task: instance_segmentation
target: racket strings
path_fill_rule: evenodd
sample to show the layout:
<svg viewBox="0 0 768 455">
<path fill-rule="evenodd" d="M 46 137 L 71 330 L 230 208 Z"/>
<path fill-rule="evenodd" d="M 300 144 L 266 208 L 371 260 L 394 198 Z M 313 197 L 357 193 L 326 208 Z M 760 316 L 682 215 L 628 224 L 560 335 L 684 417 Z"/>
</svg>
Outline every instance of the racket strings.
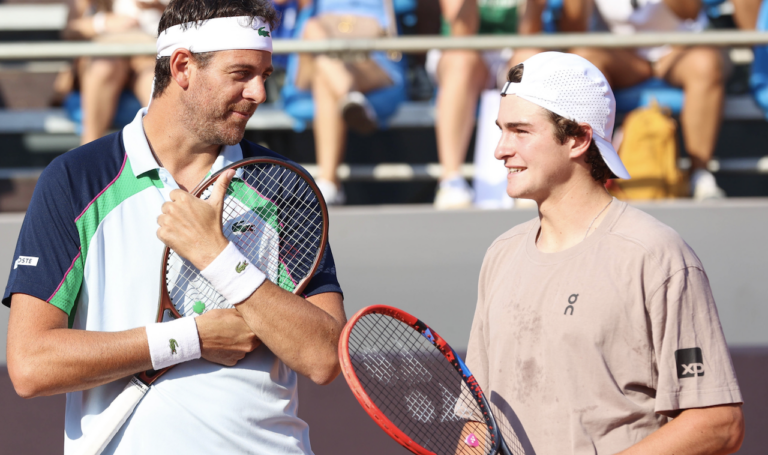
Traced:
<svg viewBox="0 0 768 455">
<path fill-rule="evenodd" d="M 427 339 L 408 325 L 391 317 L 379 314 L 370 314 L 360 318 L 351 331 L 349 338 L 349 353 L 353 368 L 366 394 L 389 420 L 415 442 L 425 448 L 438 454 L 465 454 L 492 453 L 491 434 L 483 418 L 482 410 L 460 375 L 440 351 Z M 472 432 L 480 447 L 472 447 L 464 442 Z"/>
<path fill-rule="evenodd" d="M 247 187 L 247 191 L 238 191 L 235 185 L 230 186 L 229 197 L 225 202 L 223 217 L 224 224 L 231 220 L 238 220 L 226 234 L 241 250 L 247 250 L 275 239 L 279 231 L 281 242 L 279 254 L 262 255 L 264 268 L 273 272 L 281 265 L 276 259 L 282 259 L 286 272 L 300 276 L 304 275 L 314 262 L 315 254 L 308 254 L 308 250 L 317 251 L 317 247 L 307 249 L 307 244 L 319 245 L 322 235 L 322 217 L 318 217 L 320 203 L 308 183 L 289 170 L 278 166 L 267 168 L 244 168 L 239 178 Z M 243 210 L 260 215 L 261 223 L 243 218 Z M 280 214 L 279 221 L 275 215 Z"/>
<path fill-rule="evenodd" d="M 326 221 L 321 203 L 313 189 L 307 181 L 289 168 L 274 163 L 251 163 L 236 169 L 236 173 L 227 190 L 222 213 L 222 229 L 226 238 L 234 243 L 251 264 L 263 272 L 270 281 L 293 293 L 310 275 L 318 258 L 322 253 L 321 249 Z M 166 284 L 172 302 L 181 315 L 188 316 L 194 313 L 200 314 L 211 309 L 228 308 L 234 306 L 223 298 L 192 264 L 171 250 L 166 268 Z M 203 190 L 200 197 L 206 199 L 211 196 L 212 184 Z M 248 264 L 237 264 L 239 268 Z"/>
</svg>

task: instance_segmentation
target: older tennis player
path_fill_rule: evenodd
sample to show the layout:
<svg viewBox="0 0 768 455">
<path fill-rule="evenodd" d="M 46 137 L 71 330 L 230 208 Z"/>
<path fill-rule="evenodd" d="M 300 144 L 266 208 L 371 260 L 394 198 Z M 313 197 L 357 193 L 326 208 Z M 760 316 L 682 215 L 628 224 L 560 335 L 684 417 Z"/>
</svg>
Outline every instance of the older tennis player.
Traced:
<svg viewBox="0 0 768 455">
<path fill-rule="evenodd" d="M 240 282 L 246 301 L 235 309 L 210 311 L 199 317 L 153 325 L 157 310 L 163 242 L 172 243 L 181 255 L 196 255 L 194 263 L 205 266 L 224 253 L 220 237 L 196 237 L 194 247 L 183 241 L 183 229 L 168 229 L 168 218 L 160 218 L 162 206 L 171 199 L 173 189 L 191 190 L 208 174 L 244 157 L 277 156 L 273 152 L 242 139 L 247 121 L 266 97 L 264 83 L 271 71 L 271 31 L 277 18 L 268 0 L 174 0 L 160 21 L 154 94 L 149 108 L 138 112 L 134 121 L 122 130 L 74 150 L 54 160 L 41 176 L 21 231 L 3 303 L 11 306 L 8 340 L 8 371 L 19 395 L 29 397 L 67 393 L 65 454 L 81 454 L 83 437 L 94 431 L 94 422 L 127 383 L 131 374 L 182 362 L 156 382 L 104 453 L 154 453 L 171 454 L 258 453 L 311 454 L 307 424 L 297 417 L 297 372 L 321 384 L 330 382 L 340 372 L 335 350 L 345 318 L 342 298 L 330 249 L 301 298 L 260 280 Z M 190 197 L 172 202 L 182 209 L 205 209 L 205 203 Z M 168 338 L 177 340 L 177 355 L 167 356 Z"/>
</svg>

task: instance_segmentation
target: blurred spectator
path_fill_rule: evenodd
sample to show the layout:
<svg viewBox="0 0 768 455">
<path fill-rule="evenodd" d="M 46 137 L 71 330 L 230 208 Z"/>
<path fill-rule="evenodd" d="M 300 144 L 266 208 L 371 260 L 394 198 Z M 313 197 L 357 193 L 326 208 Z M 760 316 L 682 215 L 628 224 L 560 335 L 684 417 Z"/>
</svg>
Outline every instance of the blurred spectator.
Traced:
<svg viewBox="0 0 768 455">
<path fill-rule="evenodd" d="M 483 89 L 497 87 L 500 75 L 504 75 L 510 66 L 513 53 L 510 48 L 499 51 L 446 50 L 448 51 L 432 50 L 427 55 L 427 71 L 436 81 L 439 86 L 436 103 L 436 120 L 435 127 L 439 162 L 443 168 L 434 202 L 437 209 L 452 209 L 468 207 L 472 204 L 473 191 L 461 174 L 461 167 L 464 162 L 475 122 L 478 98 Z M 517 0 L 440 0 L 443 20 L 441 33 L 445 35 L 460 36 L 479 34 L 513 34 L 517 32 Z"/>
<path fill-rule="evenodd" d="M 345 148 L 347 127 L 361 134 L 369 134 L 376 129 L 381 119 L 379 111 L 391 116 L 404 95 L 404 85 L 401 65 L 380 52 L 350 55 L 346 53 L 340 55 L 322 54 L 314 56 L 306 54 L 300 55 L 294 83 L 298 89 L 311 89 L 314 103 L 314 134 L 319 176 L 316 182 L 328 204 L 344 204 L 346 197 L 337 175 L 337 169 L 343 158 Z M 391 0 L 318 0 L 313 6 L 315 15 L 307 20 L 301 36 L 305 39 L 350 39 L 373 38 L 397 34 Z M 403 95 L 375 100 L 368 94 L 392 85 L 403 88 Z"/>
<path fill-rule="evenodd" d="M 464 162 L 475 122 L 478 99 L 484 90 L 488 90 L 487 98 L 489 102 L 482 102 L 480 116 L 485 117 L 485 111 L 495 119 L 499 105 L 493 105 L 509 68 L 538 51 L 531 49 L 504 49 L 480 52 L 469 50 L 432 50 L 427 54 L 426 70 L 439 86 L 436 103 L 436 133 L 438 156 L 442 169 L 434 204 L 437 209 L 456 209 L 470 206 L 473 201 L 473 191 L 461 174 L 461 167 Z M 544 0 L 441 0 L 442 20 L 442 34 L 453 36 L 500 34 L 535 33 L 540 31 L 540 20 L 531 21 L 529 16 L 542 13 Z M 495 180 L 500 171 L 504 180 L 506 170 L 493 158 L 494 140 L 483 141 L 488 132 L 479 130 L 475 152 L 476 172 L 483 174 L 476 182 L 484 183 L 488 180 Z"/>
<path fill-rule="evenodd" d="M 155 56 L 134 56 L 127 58 L 83 58 L 78 62 L 77 71 L 79 78 L 82 115 L 81 143 L 87 143 L 104 135 L 113 122 L 123 90 L 127 88 L 133 92 L 141 105 L 146 106 L 149 101 L 154 72 Z M 155 42 L 159 20 L 168 0 L 76 0 L 77 18 L 69 22 L 65 37 L 75 39 L 90 39 L 103 42 Z"/>
<path fill-rule="evenodd" d="M 603 72 L 614 90 L 630 87 L 653 77 L 662 79 L 671 85 L 683 88 L 685 100 L 681 114 L 681 124 L 686 149 L 691 159 L 691 184 L 692 196 L 697 199 L 720 198 L 726 196 L 706 167 L 713 153 L 721 122 L 724 98 L 725 67 L 722 52 L 715 48 L 703 46 L 681 47 L 662 46 L 652 48 L 618 49 L 579 48 L 571 51 L 588 59 Z M 706 25 L 706 18 L 701 9 L 701 0 L 565 0 L 559 31 L 568 32 L 587 31 L 593 2 L 611 32 L 624 34 L 640 32 L 701 31 Z"/>
</svg>

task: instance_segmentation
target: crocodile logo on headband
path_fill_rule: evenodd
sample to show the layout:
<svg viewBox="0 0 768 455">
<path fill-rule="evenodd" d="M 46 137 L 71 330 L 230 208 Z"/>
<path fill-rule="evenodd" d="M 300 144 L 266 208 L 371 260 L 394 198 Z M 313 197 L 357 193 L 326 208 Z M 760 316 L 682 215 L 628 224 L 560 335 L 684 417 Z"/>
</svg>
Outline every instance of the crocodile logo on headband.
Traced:
<svg viewBox="0 0 768 455">
<path fill-rule="evenodd" d="M 270 31 L 266 30 L 263 29 L 266 27 L 260 27 L 257 31 L 259 35 L 259 36 L 266 37 L 270 37 Z"/>
</svg>

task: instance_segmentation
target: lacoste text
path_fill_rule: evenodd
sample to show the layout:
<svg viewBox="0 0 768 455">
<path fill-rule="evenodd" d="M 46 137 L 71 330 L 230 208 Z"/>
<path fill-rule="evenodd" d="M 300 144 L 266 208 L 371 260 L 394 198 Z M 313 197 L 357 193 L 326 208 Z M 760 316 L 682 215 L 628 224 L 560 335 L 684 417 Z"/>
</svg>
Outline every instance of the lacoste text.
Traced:
<svg viewBox="0 0 768 455">
<path fill-rule="evenodd" d="M 37 266 L 39 257 L 33 257 L 19 256 L 15 262 L 14 265 L 14 269 L 16 269 L 19 265 L 30 266 Z"/>
</svg>

